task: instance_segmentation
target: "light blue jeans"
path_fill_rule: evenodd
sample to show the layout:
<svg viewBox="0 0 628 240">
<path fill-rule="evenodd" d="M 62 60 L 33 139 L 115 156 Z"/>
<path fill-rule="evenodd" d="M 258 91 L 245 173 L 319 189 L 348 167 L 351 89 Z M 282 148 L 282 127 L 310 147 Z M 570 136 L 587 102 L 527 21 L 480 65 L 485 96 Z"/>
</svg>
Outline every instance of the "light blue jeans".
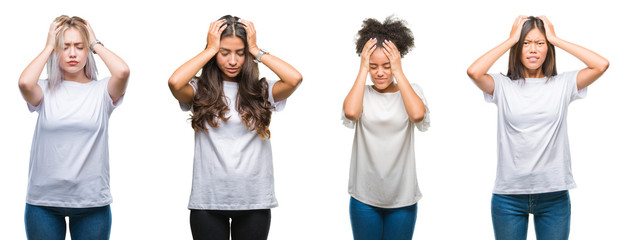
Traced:
<svg viewBox="0 0 628 240">
<path fill-rule="evenodd" d="M 381 208 L 368 205 L 357 200 L 351 196 L 350 205 L 350 216 L 354 239 L 357 240 L 408 240 L 412 239 L 417 216 L 417 204 L 399 208 Z"/>
<path fill-rule="evenodd" d="M 523 194 L 511 195 L 493 194 L 492 201 L 492 218 L 494 231 L 496 240 L 525 240 L 527 236 L 529 214 L 534 214 L 534 224 L 537 240 L 567 240 L 569 235 L 570 227 L 571 206 L 568 191 L 563 191 L 535 194 Z"/>
<path fill-rule="evenodd" d="M 66 228 L 65 216 L 69 217 L 69 223 L 70 233 L 73 240 L 108 240 L 110 235 L 111 225 L 112 222 L 110 206 L 87 208 L 74 208 L 52 207 L 38 206 L 26 204 L 25 215 L 25 227 L 28 240 L 65 240 Z"/>
</svg>

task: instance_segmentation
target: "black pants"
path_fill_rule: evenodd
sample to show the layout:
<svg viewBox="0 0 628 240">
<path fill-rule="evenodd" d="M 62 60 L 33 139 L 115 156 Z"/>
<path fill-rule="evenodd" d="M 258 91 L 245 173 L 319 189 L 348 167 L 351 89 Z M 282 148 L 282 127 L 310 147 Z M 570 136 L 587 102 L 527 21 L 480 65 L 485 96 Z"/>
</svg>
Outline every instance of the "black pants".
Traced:
<svg viewBox="0 0 628 240">
<path fill-rule="evenodd" d="M 229 240 L 230 231 L 231 229 L 232 240 L 266 240 L 270 229 L 271 215 L 270 209 L 262 209 L 258 210 L 191 210 L 190 215 L 190 224 L 193 237 L 194 240 Z"/>
</svg>

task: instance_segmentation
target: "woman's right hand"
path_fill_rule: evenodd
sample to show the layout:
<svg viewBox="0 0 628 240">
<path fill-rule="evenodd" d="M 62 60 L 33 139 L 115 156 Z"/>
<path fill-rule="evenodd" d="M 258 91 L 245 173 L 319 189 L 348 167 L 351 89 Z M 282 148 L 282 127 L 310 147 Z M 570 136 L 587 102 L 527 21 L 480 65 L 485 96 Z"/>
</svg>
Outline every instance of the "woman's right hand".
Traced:
<svg viewBox="0 0 628 240">
<path fill-rule="evenodd" d="M 60 30 L 60 27 L 58 21 L 55 21 L 50 24 L 47 40 L 46 45 L 46 47 L 52 47 L 54 50 L 55 40 L 56 36 Z"/>
<path fill-rule="evenodd" d="M 523 15 L 521 15 L 517 17 L 512 27 L 510 34 L 509 40 L 516 42 L 514 43 L 518 42 L 520 37 L 523 25 L 526 21 L 527 21 L 528 17 Z"/>
<path fill-rule="evenodd" d="M 361 68 L 366 69 L 370 68 L 369 67 L 369 63 L 370 57 L 375 50 L 376 48 L 375 46 L 377 42 L 377 39 L 373 38 L 366 42 L 360 55 L 361 57 Z"/>
<path fill-rule="evenodd" d="M 220 46 L 220 38 L 222 33 L 227 26 L 225 23 L 227 21 L 224 19 L 220 19 L 220 20 L 212 22 L 210 25 L 209 30 L 207 36 L 207 49 L 209 49 L 213 48 L 216 52 L 219 50 Z"/>
</svg>

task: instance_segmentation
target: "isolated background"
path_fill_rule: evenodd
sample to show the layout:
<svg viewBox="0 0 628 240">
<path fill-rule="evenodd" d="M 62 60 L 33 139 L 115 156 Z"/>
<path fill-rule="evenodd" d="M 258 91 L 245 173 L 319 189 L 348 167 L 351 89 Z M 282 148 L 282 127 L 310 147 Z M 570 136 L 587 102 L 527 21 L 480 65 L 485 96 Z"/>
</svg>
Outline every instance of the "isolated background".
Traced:
<svg viewBox="0 0 628 240">
<path fill-rule="evenodd" d="M 3 110 L 0 119 L 0 213 L 0 239 L 25 239 L 23 220 L 30 147 L 37 114 L 29 113 L 17 87 L 17 81 L 22 71 L 44 47 L 49 24 L 58 14 L 77 15 L 89 20 L 98 39 L 127 62 L 132 71 L 125 100 L 110 118 L 111 188 L 114 197 L 112 239 L 191 239 L 187 206 L 192 176 L 193 132 L 187 120 L 189 113 L 180 111 L 167 86 L 167 80 L 174 70 L 203 49 L 209 23 L 228 13 L 253 21 L 257 31 L 258 45 L 291 64 L 305 76 L 303 83 L 290 99 L 284 111 L 274 114 L 271 126 L 275 169 L 276 193 L 281 207 L 273 209 L 270 239 L 351 239 L 347 191 L 350 151 L 354 132 L 340 124 L 341 104 L 357 76 L 359 58 L 355 52 L 354 39 L 363 19 L 373 17 L 382 20 L 393 13 L 406 20 L 414 33 L 416 47 L 401 61 L 408 80 L 422 85 L 431 110 L 432 126 L 427 133 L 415 133 L 419 184 L 425 197 L 419 203 L 415 239 L 493 239 L 490 212 L 490 201 L 496 166 L 496 109 L 493 104 L 485 103 L 481 91 L 467 78 L 466 69 L 477 58 L 506 39 L 517 15 L 547 15 L 559 37 L 586 47 L 609 59 L 611 67 L 589 90 L 587 97 L 570 105 L 569 124 L 573 170 L 578 187 L 570 192 L 572 199 L 571 239 L 625 239 L 626 214 L 627 153 L 626 100 L 627 78 L 622 72 L 628 65 L 625 8 L 620 1 L 603 0 L 587 1 L 300 1 L 12 1 L 0 3 L 0 100 Z M 586 65 L 562 50 L 558 50 L 558 72 L 582 69 Z M 507 55 L 494 65 L 490 72 L 506 72 Z M 110 74 L 97 56 L 101 78 Z M 260 66 L 262 76 L 277 78 L 267 67 Z"/>
</svg>

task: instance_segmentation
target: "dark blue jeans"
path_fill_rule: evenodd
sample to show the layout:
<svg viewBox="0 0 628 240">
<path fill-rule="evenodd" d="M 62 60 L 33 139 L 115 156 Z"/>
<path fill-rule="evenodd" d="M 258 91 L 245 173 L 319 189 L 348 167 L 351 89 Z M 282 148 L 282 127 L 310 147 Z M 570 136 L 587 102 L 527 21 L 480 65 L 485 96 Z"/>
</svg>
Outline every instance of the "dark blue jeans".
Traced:
<svg viewBox="0 0 628 240">
<path fill-rule="evenodd" d="M 417 216 L 417 204 L 399 208 L 381 208 L 368 205 L 357 200 L 351 196 L 350 205 L 350 216 L 354 239 L 357 240 L 408 240 L 412 239 Z"/>
<path fill-rule="evenodd" d="M 555 192 L 536 194 L 523 194 L 511 195 L 493 194 L 492 201 L 492 217 L 495 236 L 496 240 L 525 240 L 527 236 L 528 222 L 529 213 L 534 215 L 534 223 L 537 240 L 567 240 L 569 235 L 570 227 L 571 206 L 568 191 L 559 191 Z"/>
<path fill-rule="evenodd" d="M 112 220 L 110 206 L 87 208 L 74 208 L 52 207 L 38 206 L 26 204 L 25 215 L 24 219 L 27 237 L 28 240 L 64 240 L 66 233 L 66 224 L 65 217 L 69 217 L 69 227 L 71 236 L 73 240 L 108 240 L 110 235 L 111 226 Z"/>
</svg>

